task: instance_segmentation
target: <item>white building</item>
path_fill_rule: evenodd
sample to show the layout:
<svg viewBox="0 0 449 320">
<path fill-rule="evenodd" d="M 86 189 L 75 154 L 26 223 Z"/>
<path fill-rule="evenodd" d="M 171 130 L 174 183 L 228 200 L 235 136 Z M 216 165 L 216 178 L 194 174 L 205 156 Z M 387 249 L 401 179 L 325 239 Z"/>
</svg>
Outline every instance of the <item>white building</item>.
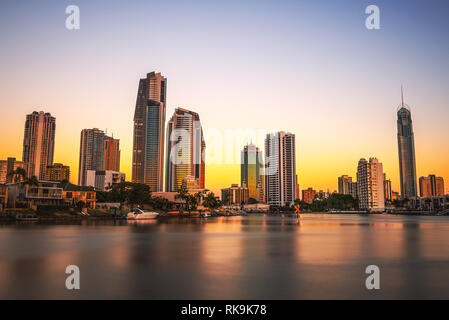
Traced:
<svg viewBox="0 0 449 320">
<path fill-rule="evenodd" d="M 102 170 L 98 171 L 92 170 L 87 170 L 87 175 L 86 186 L 92 186 L 97 190 L 104 191 L 113 184 L 118 183 L 125 182 L 125 173 L 117 172 L 118 171 Z"/>
<path fill-rule="evenodd" d="M 278 132 L 271 134 L 267 134 L 265 141 L 265 153 L 266 157 L 265 164 L 265 196 L 267 204 L 282 206 L 286 205 L 290 206 L 293 205 L 296 197 L 296 174 L 295 151 L 295 135 L 291 133 Z"/>
<path fill-rule="evenodd" d="M 384 182 L 383 165 L 375 158 L 370 158 L 368 163 L 367 159 L 361 158 L 358 163 L 357 178 L 358 194 L 360 209 L 363 209 L 376 212 L 383 212 L 385 209 Z"/>
</svg>

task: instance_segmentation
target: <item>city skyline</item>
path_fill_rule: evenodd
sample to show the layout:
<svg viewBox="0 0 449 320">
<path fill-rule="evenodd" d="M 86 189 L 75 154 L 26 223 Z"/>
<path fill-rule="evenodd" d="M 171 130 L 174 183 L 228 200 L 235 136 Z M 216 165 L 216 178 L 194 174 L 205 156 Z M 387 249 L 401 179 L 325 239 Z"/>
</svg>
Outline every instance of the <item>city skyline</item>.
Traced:
<svg viewBox="0 0 449 320">
<path fill-rule="evenodd" d="M 449 44 L 437 40 L 448 28 L 444 7 L 432 11 L 423 4 L 416 4 L 406 12 L 397 8 L 411 2 L 382 3 L 382 29 L 368 32 L 363 24 L 363 4 L 348 3 L 343 11 L 335 4 L 260 3 L 257 10 L 249 4 L 223 6 L 212 4 L 207 9 L 193 6 L 181 12 L 164 10 L 165 4 L 157 4 L 164 17 L 154 17 L 155 40 L 161 43 L 160 50 L 151 50 L 151 44 L 141 44 L 148 22 L 142 22 L 143 28 L 133 21 L 143 21 L 149 5 L 138 3 L 131 13 L 126 8 L 120 11 L 112 4 L 109 16 L 102 15 L 100 5 L 81 1 L 82 25 L 78 33 L 65 30 L 60 15 L 65 6 L 55 6 L 50 10 L 43 4 L 31 4 L 26 10 L 20 5 L 1 6 L 5 16 L 1 31 L 6 49 L 0 53 L 3 72 L 0 76 L 0 105 L 4 116 L 0 121 L 0 159 L 22 158 L 23 124 L 24 115 L 36 110 L 50 112 L 58 121 L 54 161 L 71 166 L 71 182 L 77 182 L 78 155 L 79 133 L 81 129 L 99 127 L 121 138 L 122 170 L 131 179 L 133 111 L 135 100 L 136 82 L 146 71 L 159 70 L 170 80 L 167 109 L 170 115 L 177 106 L 192 106 L 201 115 L 206 143 L 212 130 L 241 129 L 251 128 L 272 132 L 283 130 L 296 133 L 298 182 L 301 189 L 337 190 L 336 177 L 346 174 L 355 177 L 357 160 L 362 156 L 380 158 L 394 191 L 400 191 L 395 108 L 400 101 L 399 88 L 403 83 L 412 109 L 415 137 L 416 177 L 435 174 L 449 180 L 447 137 L 449 133 L 445 120 L 449 115 L 447 104 L 449 98 L 447 77 L 449 65 L 445 56 Z M 240 163 L 207 165 L 206 186 L 218 195 L 220 189 L 240 181 Z M 190 36 L 192 31 L 198 32 L 199 20 L 210 25 L 213 35 Z M 242 17 L 234 27 L 228 28 L 225 17 L 230 14 Z M 239 153 L 247 141 L 239 142 L 231 149 L 223 149 L 228 153 Z M 39 76 L 39 82 L 29 79 L 30 70 Z M 275 42 L 277 49 L 267 48 L 266 42 Z M 263 148 L 263 142 L 253 137 L 257 147 Z M 189 51 L 180 54 L 184 44 L 189 44 Z M 106 36 L 106 42 L 98 43 L 97 39 Z M 33 22 L 41 24 L 41 28 L 35 28 Z M 8 31 L 17 30 L 12 38 Z M 41 48 L 36 42 L 48 44 Z M 37 49 L 33 51 L 27 49 L 28 45 Z M 333 19 L 337 11 L 339 19 Z"/>
</svg>

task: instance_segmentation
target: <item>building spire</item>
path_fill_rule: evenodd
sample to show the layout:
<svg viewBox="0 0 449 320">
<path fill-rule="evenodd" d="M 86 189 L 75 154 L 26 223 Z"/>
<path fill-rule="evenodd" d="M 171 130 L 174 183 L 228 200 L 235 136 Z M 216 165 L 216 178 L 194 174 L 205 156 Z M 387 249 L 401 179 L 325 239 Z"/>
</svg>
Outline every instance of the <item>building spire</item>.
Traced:
<svg viewBox="0 0 449 320">
<path fill-rule="evenodd" d="M 404 103 L 403 92 L 403 87 L 401 84 L 401 95 L 402 107 L 404 107 Z"/>
</svg>

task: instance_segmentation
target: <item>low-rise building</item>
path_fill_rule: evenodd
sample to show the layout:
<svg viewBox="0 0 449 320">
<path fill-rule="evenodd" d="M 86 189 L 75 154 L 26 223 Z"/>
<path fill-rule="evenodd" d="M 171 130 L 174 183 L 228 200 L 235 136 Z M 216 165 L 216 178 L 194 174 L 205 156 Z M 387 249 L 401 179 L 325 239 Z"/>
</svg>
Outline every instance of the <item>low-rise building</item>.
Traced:
<svg viewBox="0 0 449 320">
<path fill-rule="evenodd" d="M 63 200 L 65 204 L 69 205 L 74 206 L 81 201 L 84 203 L 87 208 L 95 209 L 96 205 L 96 192 L 93 187 L 85 186 L 80 186 L 69 183 L 66 183 L 63 187 Z"/>
<path fill-rule="evenodd" d="M 2 211 L 6 208 L 7 204 L 8 196 L 8 186 L 4 185 L 0 185 L 0 211 Z"/>
<path fill-rule="evenodd" d="M 32 207 L 37 206 L 54 205 L 58 205 L 62 204 L 62 188 L 58 186 L 58 182 L 48 181 L 39 181 L 37 185 L 24 184 L 23 182 L 14 183 L 8 184 L 8 206 L 13 207 L 15 202 L 20 201 L 27 202 Z"/>
</svg>

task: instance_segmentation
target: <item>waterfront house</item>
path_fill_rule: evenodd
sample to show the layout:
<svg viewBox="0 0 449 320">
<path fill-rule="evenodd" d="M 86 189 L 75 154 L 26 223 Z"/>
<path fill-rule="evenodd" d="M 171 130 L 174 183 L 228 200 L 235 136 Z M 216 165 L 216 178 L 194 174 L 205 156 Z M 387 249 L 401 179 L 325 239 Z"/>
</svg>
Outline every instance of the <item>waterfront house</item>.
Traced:
<svg viewBox="0 0 449 320">
<path fill-rule="evenodd" d="M 88 208 L 95 209 L 96 205 L 96 190 L 92 187 L 75 185 L 68 182 L 62 185 L 63 191 L 63 200 L 65 204 L 71 205 L 75 205 L 80 201 L 84 202 L 85 206 Z"/>
</svg>

